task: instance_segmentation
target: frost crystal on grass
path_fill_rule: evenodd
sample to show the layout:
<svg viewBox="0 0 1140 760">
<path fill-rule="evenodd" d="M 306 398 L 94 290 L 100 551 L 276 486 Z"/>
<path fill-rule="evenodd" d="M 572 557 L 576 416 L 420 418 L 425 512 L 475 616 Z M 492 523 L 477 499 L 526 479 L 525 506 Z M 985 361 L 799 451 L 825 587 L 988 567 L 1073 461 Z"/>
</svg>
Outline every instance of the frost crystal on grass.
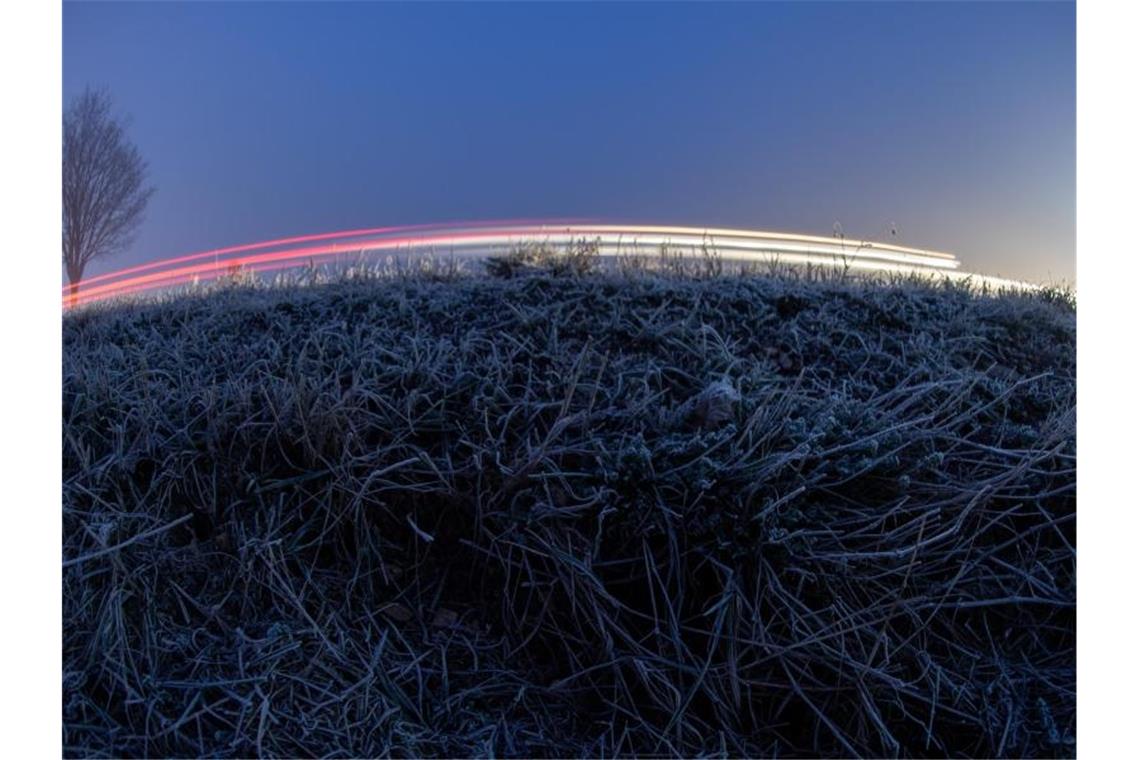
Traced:
<svg viewBox="0 0 1140 760">
<path fill-rule="evenodd" d="M 1075 725 L 1075 313 L 1071 302 L 1054 294 L 997 296 L 920 283 L 726 275 L 711 265 L 695 279 L 678 267 L 591 274 L 589 245 L 565 261 L 527 251 L 482 279 L 434 269 L 354 272 L 352 279 L 300 287 L 229 284 L 179 298 L 78 310 L 63 322 L 63 719 L 67 756 L 693 756 L 1071 756 Z"/>
</svg>

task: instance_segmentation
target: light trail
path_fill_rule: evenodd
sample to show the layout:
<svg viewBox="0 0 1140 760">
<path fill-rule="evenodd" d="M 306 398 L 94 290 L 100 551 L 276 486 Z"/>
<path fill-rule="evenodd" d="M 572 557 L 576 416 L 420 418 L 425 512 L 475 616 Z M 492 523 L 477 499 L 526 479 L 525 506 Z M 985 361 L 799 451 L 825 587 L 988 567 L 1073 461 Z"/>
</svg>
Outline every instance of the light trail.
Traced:
<svg viewBox="0 0 1140 760">
<path fill-rule="evenodd" d="M 478 258 L 504 253 L 524 244 L 542 244 L 558 249 L 584 240 L 596 244 L 602 258 L 629 256 L 652 257 L 663 251 L 683 257 L 699 257 L 711 252 L 726 261 L 825 266 L 867 272 L 937 275 L 999 287 L 1029 288 L 1025 283 L 957 271 L 960 264 L 952 254 L 884 243 L 754 230 L 653 225 L 619 225 L 562 219 L 554 220 L 515 220 L 380 227 L 296 236 L 194 253 L 135 266 L 85 279 L 74 298 L 68 285 L 61 289 L 65 307 L 212 281 L 237 271 L 261 274 L 324 264 L 345 254 L 354 254 L 363 262 L 395 253 L 412 256 L 442 251 L 455 257 Z"/>
<path fill-rule="evenodd" d="M 173 258 L 159 260 L 88 278 L 82 281 L 81 285 L 85 287 L 93 283 L 165 266 L 200 259 L 216 258 L 240 252 L 322 240 L 351 238 L 399 232 L 410 232 L 418 230 L 446 229 L 451 226 L 447 223 L 381 227 L 315 234 L 284 238 L 223 248 L 209 250 Z M 525 223 L 527 220 L 504 220 L 502 221 L 478 221 L 465 224 L 470 227 L 495 226 Z M 574 223 L 577 219 L 555 220 L 555 223 Z M 67 292 L 70 286 L 64 285 L 62 291 Z"/>
</svg>

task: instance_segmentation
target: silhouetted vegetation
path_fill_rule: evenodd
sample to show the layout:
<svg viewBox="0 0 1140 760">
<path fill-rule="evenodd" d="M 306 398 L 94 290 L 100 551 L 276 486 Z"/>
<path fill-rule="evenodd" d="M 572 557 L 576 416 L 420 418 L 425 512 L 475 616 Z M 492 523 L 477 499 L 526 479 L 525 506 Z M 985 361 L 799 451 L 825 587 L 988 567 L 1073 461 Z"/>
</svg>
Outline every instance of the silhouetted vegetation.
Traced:
<svg viewBox="0 0 1140 760">
<path fill-rule="evenodd" d="M 113 114 L 113 100 L 106 90 L 88 88 L 70 104 L 63 117 L 62 199 L 63 203 L 62 244 L 63 260 L 73 297 L 89 261 L 120 251 L 128 246 L 142 221 L 145 209 L 155 189 L 145 186 L 148 165 L 126 134 L 126 120 Z"/>
</svg>

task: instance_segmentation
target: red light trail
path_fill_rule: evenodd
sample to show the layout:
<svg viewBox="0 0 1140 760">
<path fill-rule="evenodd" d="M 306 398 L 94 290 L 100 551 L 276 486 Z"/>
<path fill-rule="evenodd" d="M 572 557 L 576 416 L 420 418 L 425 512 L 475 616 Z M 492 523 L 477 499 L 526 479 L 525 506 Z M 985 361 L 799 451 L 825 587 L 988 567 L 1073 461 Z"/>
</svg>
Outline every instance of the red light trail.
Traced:
<svg viewBox="0 0 1140 760">
<path fill-rule="evenodd" d="M 578 220 L 515 220 L 381 227 L 295 236 L 199 252 L 156 261 L 95 276 L 80 283 L 78 293 L 72 296 L 69 285 L 62 288 L 64 307 L 73 306 L 215 280 L 236 271 L 264 273 L 327 263 L 344 254 L 356 254 L 363 260 L 391 253 L 424 254 L 442 250 L 457 257 L 477 257 L 506 252 L 515 246 L 538 241 L 558 248 L 584 239 L 598 244 L 601 255 L 655 255 L 664 249 L 681 256 L 701 256 L 705 250 L 714 250 L 726 261 L 776 262 L 797 265 L 808 264 L 904 274 L 937 274 L 1000 286 L 1027 287 L 1022 283 L 958 272 L 959 262 L 950 254 L 875 242 L 737 229 L 591 223 Z"/>
</svg>

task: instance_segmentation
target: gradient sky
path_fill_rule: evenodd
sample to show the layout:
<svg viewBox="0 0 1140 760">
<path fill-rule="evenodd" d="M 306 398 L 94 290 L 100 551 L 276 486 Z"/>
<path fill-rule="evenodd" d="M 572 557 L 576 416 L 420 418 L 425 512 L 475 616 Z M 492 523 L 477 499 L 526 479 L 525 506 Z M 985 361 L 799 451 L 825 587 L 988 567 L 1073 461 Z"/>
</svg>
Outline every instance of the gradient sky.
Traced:
<svg viewBox="0 0 1140 760">
<path fill-rule="evenodd" d="M 107 86 L 132 123 L 130 133 L 147 159 L 157 191 L 133 248 L 89 267 L 88 275 L 176 254 L 288 235 L 371 226 L 482 219 L 562 217 L 756 228 L 830 235 L 837 220 L 849 238 L 887 239 L 894 222 L 900 243 L 954 252 L 968 270 L 1026 279 L 1075 282 L 1075 6 L 1070 3 L 447 4 L 263 3 L 64 3 L 63 94 L 66 103 L 87 84 Z"/>
</svg>

